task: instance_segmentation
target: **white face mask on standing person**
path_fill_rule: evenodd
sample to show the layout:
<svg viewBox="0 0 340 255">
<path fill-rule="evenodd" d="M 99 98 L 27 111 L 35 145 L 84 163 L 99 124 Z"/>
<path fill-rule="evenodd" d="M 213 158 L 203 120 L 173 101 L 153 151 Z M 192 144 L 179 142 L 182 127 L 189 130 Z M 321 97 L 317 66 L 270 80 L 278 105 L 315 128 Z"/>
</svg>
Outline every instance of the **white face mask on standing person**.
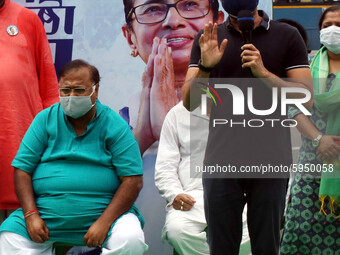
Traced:
<svg viewBox="0 0 340 255">
<path fill-rule="evenodd" d="M 340 54 L 340 27 L 332 25 L 333 26 L 330 26 L 321 30 L 320 33 L 320 42 L 331 52 L 335 54 Z"/>
</svg>

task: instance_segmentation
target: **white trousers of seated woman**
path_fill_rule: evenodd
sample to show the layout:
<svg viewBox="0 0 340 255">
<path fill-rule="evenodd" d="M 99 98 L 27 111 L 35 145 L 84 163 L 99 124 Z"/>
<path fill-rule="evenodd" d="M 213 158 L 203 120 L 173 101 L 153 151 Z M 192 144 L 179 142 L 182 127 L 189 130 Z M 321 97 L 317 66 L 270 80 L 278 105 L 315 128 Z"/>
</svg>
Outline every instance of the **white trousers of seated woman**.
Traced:
<svg viewBox="0 0 340 255">
<path fill-rule="evenodd" d="M 112 230 L 111 235 L 102 249 L 102 255 L 141 255 L 149 248 L 145 243 L 144 233 L 141 228 L 139 219 L 133 213 L 129 213 L 124 215 L 117 221 Z M 0 254 L 21 255 L 54 255 L 53 246 L 53 242 L 36 243 L 17 234 L 9 232 L 0 232 Z"/>
</svg>

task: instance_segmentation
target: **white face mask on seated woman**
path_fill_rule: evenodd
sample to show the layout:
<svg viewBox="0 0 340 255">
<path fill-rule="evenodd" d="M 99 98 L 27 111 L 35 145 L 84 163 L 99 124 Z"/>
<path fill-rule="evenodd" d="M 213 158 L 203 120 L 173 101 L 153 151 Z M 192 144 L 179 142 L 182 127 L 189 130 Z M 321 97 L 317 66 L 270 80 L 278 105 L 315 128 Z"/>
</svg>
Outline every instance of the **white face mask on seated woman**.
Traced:
<svg viewBox="0 0 340 255">
<path fill-rule="evenodd" d="M 320 32 L 320 42 L 330 51 L 335 54 L 340 54 L 340 27 L 333 25 L 326 28 L 323 28 Z"/>
</svg>

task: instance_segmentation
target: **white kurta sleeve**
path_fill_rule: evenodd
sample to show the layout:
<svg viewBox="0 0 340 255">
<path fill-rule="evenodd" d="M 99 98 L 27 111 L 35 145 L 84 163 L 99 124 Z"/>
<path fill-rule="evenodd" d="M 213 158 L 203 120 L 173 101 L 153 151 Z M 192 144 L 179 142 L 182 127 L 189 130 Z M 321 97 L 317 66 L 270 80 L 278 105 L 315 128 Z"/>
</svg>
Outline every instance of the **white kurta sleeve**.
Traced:
<svg viewBox="0 0 340 255">
<path fill-rule="evenodd" d="M 184 193 L 182 185 L 178 174 L 179 164 L 181 159 L 180 150 L 180 146 L 178 134 L 176 126 L 176 116 L 174 112 L 170 110 L 165 119 L 163 124 L 160 138 L 158 151 L 155 169 L 155 183 L 162 197 L 166 199 L 168 203 L 167 207 L 172 204 L 175 197 L 180 193 Z"/>
</svg>

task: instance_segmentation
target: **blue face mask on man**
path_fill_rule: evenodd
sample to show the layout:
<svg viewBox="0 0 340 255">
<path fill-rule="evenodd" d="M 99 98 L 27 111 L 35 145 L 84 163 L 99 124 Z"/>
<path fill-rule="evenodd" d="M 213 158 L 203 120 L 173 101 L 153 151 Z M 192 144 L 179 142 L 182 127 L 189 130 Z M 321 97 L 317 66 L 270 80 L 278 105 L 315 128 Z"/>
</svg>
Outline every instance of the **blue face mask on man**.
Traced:
<svg viewBox="0 0 340 255">
<path fill-rule="evenodd" d="M 257 7 L 259 0 L 222 0 L 222 5 L 224 9 L 231 17 L 236 18 L 237 18 L 238 12 L 242 10 L 248 10 L 253 12 Z"/>
</svg>

